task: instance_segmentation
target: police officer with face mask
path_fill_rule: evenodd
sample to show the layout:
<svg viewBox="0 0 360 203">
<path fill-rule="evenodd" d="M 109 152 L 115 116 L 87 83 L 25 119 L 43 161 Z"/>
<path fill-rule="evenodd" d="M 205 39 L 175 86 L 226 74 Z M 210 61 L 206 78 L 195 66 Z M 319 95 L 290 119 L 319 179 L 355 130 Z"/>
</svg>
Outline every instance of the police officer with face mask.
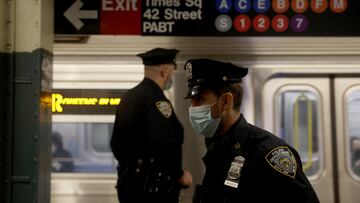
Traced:
<svg viewBox="0 0 360 203">
<path fill-rule="evenodd" d="M 143 53 L 136 55 L 141 57 L 145 66 L 145 77 L 142 82 L 135 87 L 129 90 L 122 98 L 117 110 L 113 133 L 110 144 L 114 155 L 119 163 L 117 189 L 119 200 L 122 203 L 155 202 L 160 203 L 177 203 L 179 198 L 179 192 L 181 188 L 189 187 L 193 181 L 190 172 L 182 170 L 182 156 L 183 128 L 175 114 L 172 106 L 169 100 L 164 95 L 163 90 L 170 88 L 172 82 L 172 78 L 176 65 L 174 61 L 176 54 L 180 51 L 173 49 L 156 48 Z"/>
<path fill-rule="evenodd" d="M 284 141 L 264 130 L 248 123 L 240 111 L 243 94 L 243 89 L 241 83 L 243 77 L 247 75 L 248 69 L 228 63 L 207 59 L 195 59 L 187 61 L 184 67 L 188 84 L 188 91 L 185 98 L 191 98 L 191 106 L 189 110 L 190 121 L 195 131 L 204 136 L 207 149 L 206 154 L 203 158 L 206 170 L 202 185 L 197 185 L 193 199 L 193 203 L 238 203 L 249 202 L 306 203 L 319 202 L 317 195 L 303 172 L 301 159 L 297 151 Z"/>
</svg>

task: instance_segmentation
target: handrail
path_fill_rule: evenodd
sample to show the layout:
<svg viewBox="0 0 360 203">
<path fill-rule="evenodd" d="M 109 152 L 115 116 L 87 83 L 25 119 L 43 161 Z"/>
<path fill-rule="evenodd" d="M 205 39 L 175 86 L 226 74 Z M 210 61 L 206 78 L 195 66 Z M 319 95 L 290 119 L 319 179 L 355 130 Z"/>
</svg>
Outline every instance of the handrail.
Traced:
<svg viewBox="0 0 360 203">
<path fill-rule="evenodd" d="M 296 98 L 294 106 L 293 122 L 294 134 L 294 148 L 299 151 L 299 101 L 302 100 L 306 100 L 307 104 L 307 126 L 308 126 L 307 130 L 308 138 L 308 160 L 304 166 L 303 165 L 303 170 L 305 171 L 311 168 L 313 163 L 312 159 L 313 151 L 313 145 L 312 141 L 313 131 L 312 113 L 313 113 L 311 100 L 302 92 L 301 95 Z"/>
</svg>

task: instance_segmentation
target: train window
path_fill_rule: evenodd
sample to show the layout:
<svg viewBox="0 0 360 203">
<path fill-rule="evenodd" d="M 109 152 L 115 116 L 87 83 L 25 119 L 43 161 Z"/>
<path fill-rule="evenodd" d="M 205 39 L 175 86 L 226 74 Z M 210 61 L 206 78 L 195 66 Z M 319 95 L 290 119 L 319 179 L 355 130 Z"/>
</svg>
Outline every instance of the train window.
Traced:
<svg viewBox="0 0 360 203">
<path fill-rule="evenodd" d="M 348 161 L 351 174 L 356 177 L 360 178 L 360 125 L 360 88 L 359 86 L 351 88 L 346 95 L 345 99 L 347 118 L 347 134 L 349 146 L 349 156 Z"/>
<path fill-rule="evenodd" d="M 89 132 L 94 132 L 92 133 L 88 133 L 91 134 L 91 140 L 90 138 L 91 144 L 91 148 L 100 153 L 111 153 L 110 145 L 109 145 L 112 132 L 113 128 L 113 124 L 96 123 L 94 124 L 86 126 L 89 128 Z"/>
<path fill-rule="evenodd" d="M 276 125 L 276 133 L 283 139 L 297 150 L 302 160 L 303 170 L 308 177 L 314 176 L 319 174 L 323 162 L 321 153 L 319 150 L 319 139 L 320 131 L 319 118 L 321 114 L 319 113 L 320 99 L 316 90 L 306 86 L 296 86 L 292 85 L 290 86 L 286 86 L 280 89 L 275 95 L 275 113 L 279 118 Z"/>
<path fill-rule="evenodd" d="M 86 173 L 111 173 L 115 172 L 116 161 L 114 159 L 109 146 L 109 140 L 111 136 L 113 123 L 77 123 L 53 122 L 53 143 L 52 148 L 53 152 L 52 167 L 53 172 L 65 172 Z"/>
</svg>

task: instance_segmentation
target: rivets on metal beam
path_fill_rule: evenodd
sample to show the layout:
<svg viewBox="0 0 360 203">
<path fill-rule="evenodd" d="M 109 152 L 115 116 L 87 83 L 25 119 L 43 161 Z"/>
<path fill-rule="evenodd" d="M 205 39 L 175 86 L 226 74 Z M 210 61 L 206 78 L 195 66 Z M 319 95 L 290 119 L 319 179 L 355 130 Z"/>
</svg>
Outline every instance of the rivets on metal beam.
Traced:
<svg viewBox="0 0 360 203">
<path fill-rule="evenodd" d="M 6 24 L 9 28 L 11 26 L 12 22 L 13 21 L 8 20 L 7 22 L 6 20 Z"/>
<path fill-rule="evenodd" d="M 12 44 L 8 43 L 5 45 L 5 49 L 7 50 L 11 50 L 12 46 Z"/>
</svg>

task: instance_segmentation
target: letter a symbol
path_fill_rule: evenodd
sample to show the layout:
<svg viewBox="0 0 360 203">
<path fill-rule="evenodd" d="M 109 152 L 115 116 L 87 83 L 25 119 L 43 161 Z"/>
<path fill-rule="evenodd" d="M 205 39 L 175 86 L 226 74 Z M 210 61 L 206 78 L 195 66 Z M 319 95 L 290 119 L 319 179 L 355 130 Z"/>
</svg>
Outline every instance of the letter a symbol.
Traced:
<svg viewBox="0 0 360 203">
<path fill-rule="evenodd" d="M 220 5 L 220 9 L 229 9 L 229 8 L 228 4 L 226 0 L 222 0 Z"/>
<path fill-rule="evenodd" d="M 224 13 L 229 12 L 230 8 L 231 10 L 232 5 L 232 1 L 230 0 L 217 0 L 216 3 L 217 9 L 220 13 Z"/>
</svg>

